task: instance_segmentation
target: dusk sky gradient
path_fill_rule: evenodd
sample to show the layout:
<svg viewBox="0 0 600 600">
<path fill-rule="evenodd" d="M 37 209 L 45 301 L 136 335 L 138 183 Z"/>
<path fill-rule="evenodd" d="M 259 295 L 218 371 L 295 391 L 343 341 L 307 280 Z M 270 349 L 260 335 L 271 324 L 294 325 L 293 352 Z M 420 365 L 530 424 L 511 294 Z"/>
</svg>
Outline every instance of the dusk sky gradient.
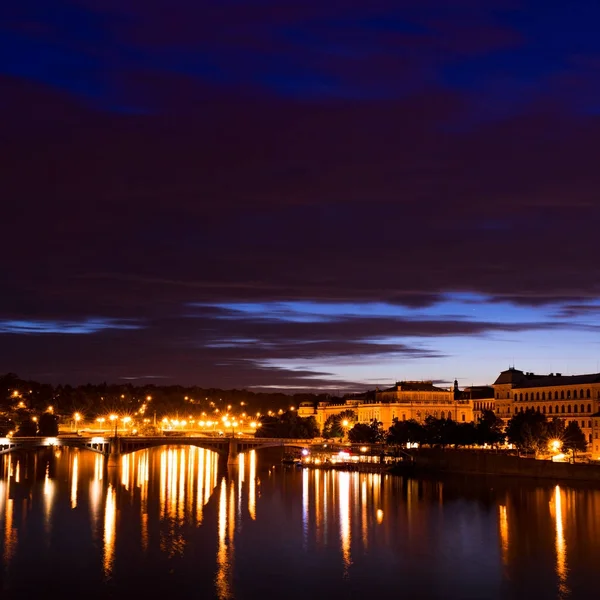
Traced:
<svg viewBox="0 0 600 600">
<path fill-rule="evenodd" d="M 526 371 L 571 373 L 600 372 L 600 6 L 599 2 L 372 0 L 368 2 L 201 0 L 8 0 L 0 5 L 0 224 L 0 371 L 51 383 L 120 382 L 197 385 L 230 388 L 358 390 L 405 379 L 459 380 L 460 386 L 491 383 L 509 364 Z"/>
</svg>

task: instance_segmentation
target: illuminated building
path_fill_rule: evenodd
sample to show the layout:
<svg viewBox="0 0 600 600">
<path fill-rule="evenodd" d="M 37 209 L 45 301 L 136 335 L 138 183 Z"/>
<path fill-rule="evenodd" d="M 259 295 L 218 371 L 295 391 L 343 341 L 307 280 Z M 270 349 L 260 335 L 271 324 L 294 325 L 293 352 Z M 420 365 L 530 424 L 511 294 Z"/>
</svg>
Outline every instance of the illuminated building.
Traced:
<svg viewBox="0 0 600 600">
<path fill-rule="evenodd" d="M 484 411 L 491 411 L 495 412 L 496 408 L 495 403 L 494 389 L 490 386 L 471 386 L 463 389 L 460 393 L 461 400 L 473 400 L 474 420 L 477 421 L 482 417 Z"/>
<path fill-rule="evenodd" d="M 404 381 L 382 391 L 376 390 L 374 394 L 367 394 L 361 398 L 348 399 L 343 403 L 320 402 L 316 407 L 310 402 L 302 402 L 297 413 L 302 417 L 314 416 L 321 430 L 326 420 L 331 416 L 349 410 L 355 412 L 358 423 L 369 423 L 374 419 L 381 422 L 384 430 L 390 429 L 394 419 L 403 420 L 413 419 L 422 422 L 429 416 L 452 419 L 458 422 L 470 422 L 474 420 L 473 400 L 462 398 L 456 380 L 453 388 L 447 389 L 434 386 L 432 381 Z"/>
<path fill-rule="evenodd" d="M 590 449 L 592 454 L 592 459 L 596 460 L 600 460 L 600 411 L 591 415 L 592 421 L 592 437 Z"/>
<path fill-rule="evenodd" d="M 531 409 L 546 415 L 548 419 L 558 417 L 568 423 L 575 420 L 591 444 L 593 439 L 593 415 L 597 412 L 600 399 L 600 374 L 590 374 L 565 376 L 560 373 L 552 373 L 548 375 L 538 375 L 531 372 L 525 372 L 512 368 L 500 373 L 493 386 L 495 394 L 496 415 L 507 422 L 516 413 Z"/>
</svg>

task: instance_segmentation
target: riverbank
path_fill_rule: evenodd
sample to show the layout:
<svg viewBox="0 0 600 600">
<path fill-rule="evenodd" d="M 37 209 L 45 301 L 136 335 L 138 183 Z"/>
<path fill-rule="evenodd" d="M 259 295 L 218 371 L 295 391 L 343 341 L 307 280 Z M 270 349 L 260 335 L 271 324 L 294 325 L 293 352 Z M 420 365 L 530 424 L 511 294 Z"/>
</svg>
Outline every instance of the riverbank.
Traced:
<svg viewBox="0 0 600 600">
<path fill-rule="evenodd" d="M 600 465 L 588 464 L 574 464 L 554 462 L 547 460 L 537 460 L 533 458 L 522 458 L 517 456 L 483 451 L 453 450 L 434 449 L 410 451 L 414 461 L 398 463 L 392 467 L 391 472 L 395 474 L 446 473 L 477 475 L 492 475 L 566 481 L 594 482 L 600 484 Z"/>
</svg>

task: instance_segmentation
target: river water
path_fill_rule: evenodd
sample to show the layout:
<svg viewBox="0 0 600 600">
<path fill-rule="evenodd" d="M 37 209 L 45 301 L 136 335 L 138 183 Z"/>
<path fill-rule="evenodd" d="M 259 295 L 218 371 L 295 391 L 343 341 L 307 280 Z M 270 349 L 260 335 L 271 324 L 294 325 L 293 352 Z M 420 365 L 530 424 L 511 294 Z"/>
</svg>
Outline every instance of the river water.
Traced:
<svg viewBox="0 0 600 600">
<path fill-rule="evenodd" d="M 106 468 L 103 457 L 84 450 L 54 449 L 0 457 L 0 504 L 1 598 L 122 598 L 317 599 L 394 597 L 428 599 L 596 598 L 600 579 L 600 490 L 477 478 L 414 479 L 387 475 L 291 469 L 261 463 L 254 452 L 242 457 L 239 468 L 220 466 L 217 455 L 203 449 L 166 447 L 125 455 L 119 467 Z"/>
</svg>

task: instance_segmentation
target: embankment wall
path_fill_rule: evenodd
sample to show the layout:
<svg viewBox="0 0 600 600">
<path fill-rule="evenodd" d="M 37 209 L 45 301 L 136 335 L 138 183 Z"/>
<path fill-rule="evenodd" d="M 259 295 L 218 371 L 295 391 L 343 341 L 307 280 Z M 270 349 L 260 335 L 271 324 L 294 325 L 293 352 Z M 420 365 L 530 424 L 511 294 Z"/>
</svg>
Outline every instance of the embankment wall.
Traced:
<svg viewBox="0 0 600 600">
<path fill-rule="evenodd" d="M 586 464 L 574 464 L 555 462 L 548 460 L 539 460 L 500 453 L 481 451 L 446 450 L 436 449 L 420 449 L 411 453 L 414 458 L 413 471 L 451 472 L 455 473 L 510 476 L 564 480 L 600 482 L 600 465 Z"/>
</svg>

